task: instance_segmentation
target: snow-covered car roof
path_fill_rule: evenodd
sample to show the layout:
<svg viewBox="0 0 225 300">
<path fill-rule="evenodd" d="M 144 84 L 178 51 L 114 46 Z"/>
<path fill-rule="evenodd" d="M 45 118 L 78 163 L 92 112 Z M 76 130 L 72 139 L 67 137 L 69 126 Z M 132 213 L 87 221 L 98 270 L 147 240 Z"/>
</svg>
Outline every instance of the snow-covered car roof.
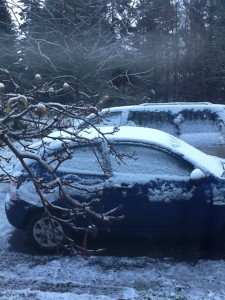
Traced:
<svg viewBox="0 0 225 300">
<path fill-rule="evenodd" d="M 216 157 L 208 155 L 199 150 L 183 141 L 171 135 L 160 130 L 142 127 L 136 127 L 122 126 L 117 130 L 113 127 L 107 126 L 109 127 L 101 127 L 97 129 L 93 128 L 89 128 L 82 131 L 78 134 L 79 137 L 84 139 L 90 141 L 105 137 L 109 142 L 131 142 L 153 145 L 153 146 L 165 149 L 179 156 L 184 158 L 195 166 L 200 168 L 205 171 L 212 172 L 218 176 L 221 176 L 223 172 L 223 168 L 220 160 Z M 57 133 L 60 138 L 67 140 L 74 139 L 73 134 L 62 132 L 56 132 L 51 136 L 57 139 Z M 53 151 L 60 147 L 61 141 L 54 140 L 50 142 L 51 138 L 48 138 L 49 146 Z"/>
<path fill-rule="evenodd" d="M 123 106 L 107 108 L 101 110 L 99 114 L 103 114 L 109 111 L 112 112 L 116 112 L 128 110 L 129 111 L 163 111 L 168 110 L 166 111 L 171 111 L 176 114 L 177 113 L 186 109 L 196 111 L 202 111 L 206 109 L 209 110 L 216 112 L 225 112 L 225 105 L 221 104 L 215 104 L 208 102 L 171 102 L 167 103 L 145 103 L 138 105 Z"/>
</svg>

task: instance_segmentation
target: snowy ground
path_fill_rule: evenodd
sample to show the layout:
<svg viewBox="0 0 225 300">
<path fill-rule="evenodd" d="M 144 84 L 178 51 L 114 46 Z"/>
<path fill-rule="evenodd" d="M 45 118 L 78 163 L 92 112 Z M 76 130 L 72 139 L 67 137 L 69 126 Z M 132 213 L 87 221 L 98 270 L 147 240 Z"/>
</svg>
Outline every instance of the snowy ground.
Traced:
<svg viewBox="0 0 225 300">
<path fill-rule="evenodd" d="M 8 188 L 8 184 L 1 184 L 0 227 L 1 227 L 0 236 L 0 299 L 31 300 L 64 300 L 69 299 L 78 300 L 109 300 L 113 299 L 118 300 L 126 299 L 153 300 L 169 299 L 178 300 L 184 300 L 188 299 L 193 300 L 213 299 L 214 300 L 225 299 L 225 261 L 221 259 L 213 260 L 177 261 L 173 258 L 154 258 L 145 256 L 133 257 L 93 256 L 88 258 L 51 255 L 40 255 L 29 253 L 29 245 L 23 232 L 14 230 L 8 223 L 4 214 L 4 210 L 3 197 Z"/>
<path fill-rule="evenodd" d="M 145 249 L 141 251 L 141 245 L 132 244 L 123 248 L 124 244 L 111 244 L 112 248 L 111 254 L 99 256 L 93 256 L 85 258 L 56 255 L 41 255 L 30 249 L 25 233 L 12 228 L 5 217 L 4 208 L 5 195 L 8 189 L 8 183 L 0 184 L 0 300 L 83 300 L 193 300 L 225 300 L 225 255 L 221 253 L 203 255 L 199 250 L 198 245 L 165 243 L 158 247 L 152 242 L 144 245 Z M 127 252 L 133 256 L 128 258 Z"/>
</svg>

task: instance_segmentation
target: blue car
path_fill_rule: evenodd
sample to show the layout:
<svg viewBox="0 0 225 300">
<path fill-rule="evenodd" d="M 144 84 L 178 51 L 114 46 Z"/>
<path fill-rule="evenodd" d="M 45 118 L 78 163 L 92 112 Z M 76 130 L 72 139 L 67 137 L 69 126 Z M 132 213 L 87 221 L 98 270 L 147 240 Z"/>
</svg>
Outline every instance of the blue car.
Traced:
<svg viewBox="0 0 225 300">
<path fill-rule="evenodd" d="M 96 129 L 87 129 L 79 134 L 76 138 L 69 134 L 61 133 L 59 141 L 56 134 L 50 138 L 46 139 L 45 144 L 34 154 L 30 154 L 26 161 L 30 174 L 19 162 L 15 167 L 13 172 L 14 180 L 11 181 L 9 194 L 7 195 L 5 207 L 8 220 L 14 227 L 26 230 L 31 242 L 37 247 L 47 250 L 55 250 L 63 240 L 66 225 L 63 221 L 65 211 L 73 212 L 75 207 L 80 209 L 80 213 L 72 214 L 70 221 L 77 227 L 96 226 L 99 234 L 105 234 L 110 228 L 110 234 L 148 236 L 166 234 L 190 234 L 222 237 L 225 233 L 225 186 L 224 163 L 222 159 L 208 155 L 167 133 L 155 129 L 121 126 L 117 131 L 112 127 L 104 127 Z M 51 210 L 62 208 L 56 211 L 56 218 L 50 220 L 46 214 L 45 204 Z M 88 216 L 81 209 L 85 207 L 90 212 L 95 211 L 99 218 L 92 217 L 91 212 Z M 50 171 L 45 168 L 41 161 L 48 164 L 54 172 L 54 179 Z M 42 183 L 42 189 L 38 193 L 31 176 L 36 181 L 36 185 Z M 106 226 L 99 216 L 105 216 L 104 221 L 108 219 L 111 223 Z M 63 188 L 65 195 L 59 187 L 59 181 Z"/>
</svg>

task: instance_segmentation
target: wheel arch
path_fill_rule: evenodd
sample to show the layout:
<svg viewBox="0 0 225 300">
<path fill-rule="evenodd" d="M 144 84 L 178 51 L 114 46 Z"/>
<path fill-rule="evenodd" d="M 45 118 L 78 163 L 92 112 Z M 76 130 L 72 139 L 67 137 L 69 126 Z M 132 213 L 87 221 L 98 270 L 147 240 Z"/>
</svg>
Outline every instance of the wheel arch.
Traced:
<svg viewBox="0 0 225 300">
<path fill-rule="evenodd" d="M 29 212 L 26 216 L 24 220 L 23 227 L 24 230 L 27 230 L 30 219 L 34 217 L 36 215 L 42 213 L 44 213 L 44 208 L 42 207 L 36 207 L 30 211 Z"/>
</svg>

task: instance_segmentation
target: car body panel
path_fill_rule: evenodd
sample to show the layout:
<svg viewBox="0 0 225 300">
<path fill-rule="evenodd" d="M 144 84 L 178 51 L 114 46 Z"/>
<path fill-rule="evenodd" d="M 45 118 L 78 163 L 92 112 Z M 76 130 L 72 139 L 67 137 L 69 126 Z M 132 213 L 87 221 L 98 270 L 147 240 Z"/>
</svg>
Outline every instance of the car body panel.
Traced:
<svg viewBox="0 0 225 300">
<path fill-rule="evenodd" d="M 177 187 L 177 182 L 171 182 L 166 188 L 178 190 L 176 192 L 171 190 L 172 198 L 169 198 L 167 194 L 164 198 L 159 195 L 159 190 L 161 194 L 162 192 L 161 186 L 165 189 L 165 181 L 159 180 L 156 182 L 150 182 L 146 185 L 136 185 L 131 189 L 127 191 L 125 187 L 121 189 L 114 188 L 106 189 L 104 195 L 104 204 L 107 211 L 121 204 L 124 206 L 122 211 L 127 218 L 125 220 L 118 223 L 118 229 L 119 231 L 123 230 L 127 232 L 136 232 L 134 231 L 149 232 L 166 231 L 168 232 L 201 230 L 201 228 L 207 219 L 208 209 L 212 202 L 207 202 L 205 197 L 206 189 L 200 187 L 196 188 L 186 182 L 179 182 L 179 187 Z M 187 196 L 183 195 L 179 192 L 181 189 L 189 193 L 193 193 L 193 196 L 191 200 Z M 158 193 L 158 197 L 154 196 Z M 112 199 L 112 201 L 108 201 L 108 199 Z"/>
</svg>

